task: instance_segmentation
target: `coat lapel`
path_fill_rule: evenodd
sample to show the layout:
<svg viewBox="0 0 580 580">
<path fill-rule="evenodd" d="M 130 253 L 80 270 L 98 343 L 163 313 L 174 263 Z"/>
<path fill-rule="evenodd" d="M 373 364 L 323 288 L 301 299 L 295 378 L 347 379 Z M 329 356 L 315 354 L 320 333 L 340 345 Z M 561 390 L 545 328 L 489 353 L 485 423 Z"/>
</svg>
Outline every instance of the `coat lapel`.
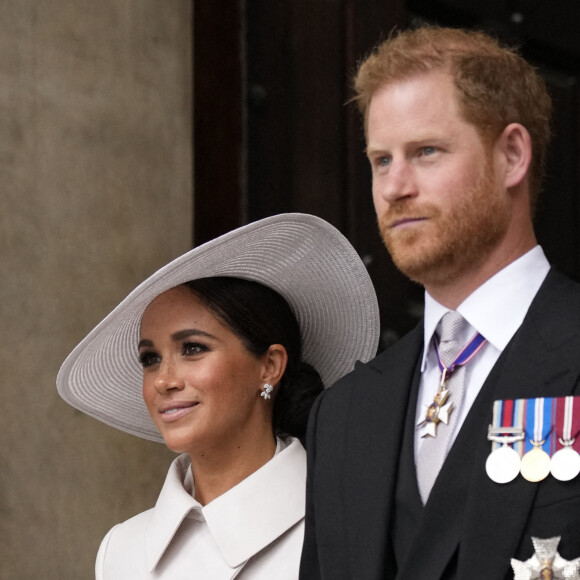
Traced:
<svg viewBox="0 0 580 580">
<path fill-rule="evenodd" d="M 388 356 L 380 356 L 365 367 L 368 372 L 357 380 L 365 383 L 358 396 L 354 395 L 351 400 L 349 412 L 349 431 L 346 439 L 345 458 L 344 497 L 357 499 L 348 502 L 345 508 L 349 547 L 350 577 L 363 577 L 368 580 L 385 578 L 385 552 L 389 543 L 389 528 L 399 455 L 409 394 L 423 339 L 422 325 L 420 325 L 390 350 Z"/>
</svg>

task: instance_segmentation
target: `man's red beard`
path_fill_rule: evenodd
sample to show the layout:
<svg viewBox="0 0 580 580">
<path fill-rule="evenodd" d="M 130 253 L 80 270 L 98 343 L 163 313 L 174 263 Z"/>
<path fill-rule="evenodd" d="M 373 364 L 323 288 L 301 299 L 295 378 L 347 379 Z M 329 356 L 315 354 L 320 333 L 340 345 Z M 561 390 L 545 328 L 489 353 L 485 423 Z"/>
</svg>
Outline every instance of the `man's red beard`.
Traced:
<svg viewBox="0 0 580 580">
<path fill-rule="evenodd" d="M 508 199 L 495 189 L 492 173 L 488 169 L 474 187 L 464 195 L 453 200 L 453 204 L 443 208 L 430 204 L 421 205 L 413 200 L 404 199 L 393 203 L 385 213 L 378 217 L 378 224 L 384 242 L 396 266 L 409 278 L 426 286 L 431 286 L 452 283 L 454 278 L 481 262 L 499 242 L 505 233 L 509 219 Z M 421 222 L 406 228 L 391 228 L 393 221 L 407 217 L 427 218 Z"/>
</svg>

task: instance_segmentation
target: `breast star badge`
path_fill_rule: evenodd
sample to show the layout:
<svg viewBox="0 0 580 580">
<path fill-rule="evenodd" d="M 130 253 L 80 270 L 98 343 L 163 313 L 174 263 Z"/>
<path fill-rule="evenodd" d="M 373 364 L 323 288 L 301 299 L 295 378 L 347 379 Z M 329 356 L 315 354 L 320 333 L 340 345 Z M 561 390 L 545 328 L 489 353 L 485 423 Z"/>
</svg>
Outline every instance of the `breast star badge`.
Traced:
<svg viewBox="0 0 580 580">
<path fill-rule="evenodd" d="M 449 423 L 449 416 L 454 408 L 453 402 L 446 402 L 450 394 L 448 388 L 442 387 L 434 397 L 433 403 L 427 406 L 423 405 L 423 413 L 424 417 L 416 424 L 421 427 L 420 434 L 422 438 L 429 437 L 437 437 L 437 427 L 440 422 L 447 424 Z"/>
<path fill-rule="evenodd" d="M 557 553 L 557 547 L 560 541 L 561 537 L 556 537 L 543 539 L 532 537 L 532 541 L 535 551 L 534 555 L 531 558 L 524 562 L 514 559 L 510 560 L 514 573 L 514 580 L 580 580 L 580 557 L 570 561 L 565 560 Z"/>
</svg>

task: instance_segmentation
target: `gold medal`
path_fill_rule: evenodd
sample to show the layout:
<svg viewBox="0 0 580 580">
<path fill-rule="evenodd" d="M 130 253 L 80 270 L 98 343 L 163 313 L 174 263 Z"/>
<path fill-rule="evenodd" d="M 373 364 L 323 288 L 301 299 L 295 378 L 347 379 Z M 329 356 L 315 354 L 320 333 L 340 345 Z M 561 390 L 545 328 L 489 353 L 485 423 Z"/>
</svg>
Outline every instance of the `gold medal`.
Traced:
<svg viewBox="0 0 580 580">
<path fill-rule="evenodd" d="M 534 405 L 528 407 L 528 421 L 531 419 L 533 427 L 533 438 L 529 441 L 534 447 L 522 457 L 520 472 L 527 481 L 534 482 L 539 482 L 546 478 L 550 472 L 550 456 L 542 448 L 545 442 L 546 433 L 551 431 L 551 425 L 544 426 L 545 404 L 551 405 L 551 399 L 545 399 L 541 397 L 532 400 Z"/>
<path fill-rule="evenodd" d="M 550 472 L 550 456 L 540 448 L 544 441 L 539 442 L 531 441 L 534 446 L 535 447 L 523 455 L 521 462 L 520 472 L 525 479 L 530 482 L 539 482 L 546 478 Z"/>
</svg>

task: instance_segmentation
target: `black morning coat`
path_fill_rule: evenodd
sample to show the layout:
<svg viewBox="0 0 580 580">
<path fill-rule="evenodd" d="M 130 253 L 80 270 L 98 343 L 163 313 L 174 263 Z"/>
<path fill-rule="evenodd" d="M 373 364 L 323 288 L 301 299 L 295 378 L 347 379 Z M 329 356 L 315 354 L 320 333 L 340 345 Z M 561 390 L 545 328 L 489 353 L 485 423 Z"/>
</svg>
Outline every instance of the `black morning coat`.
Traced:
<svg viewBox="0 0 580 580">
<path fill-rule="evenodd" d="M 394 491 L 408 488 L 417 496 L 416 478 L 406 476 L 401 457 L 412 460 L 412 443 L 402 446 L 407 408 L 415 408 L 423 341 L 422 323 L 405 337 L 367 364 L 361 364 L 316 401 L 309 424 L 306 531 L 300 580 L 354 580 L 505 580 L 514 578 L 509 559 L 528 560 L 534 552 L 530 536 L 542 538 L 561 536 L 558 553 L 568 561 L 580 556 L 580 475 L 570 482 L 560 482 L 550 475 L 540 483 L 527 482 L 521 475 L 508 484 L 495 484 L 486 474 L 485 463 L 492 447 L 487 438 L 494 400 L 580 395 L 580 286 L 552 269 L 535 297 L 522 324 L 490 373 L 469 413 L 437 479 L 425 508 L 420 508 L 416 529 L 407 530 L 405 556 L 397 561 L 394 552 Z"/>
</svg>

